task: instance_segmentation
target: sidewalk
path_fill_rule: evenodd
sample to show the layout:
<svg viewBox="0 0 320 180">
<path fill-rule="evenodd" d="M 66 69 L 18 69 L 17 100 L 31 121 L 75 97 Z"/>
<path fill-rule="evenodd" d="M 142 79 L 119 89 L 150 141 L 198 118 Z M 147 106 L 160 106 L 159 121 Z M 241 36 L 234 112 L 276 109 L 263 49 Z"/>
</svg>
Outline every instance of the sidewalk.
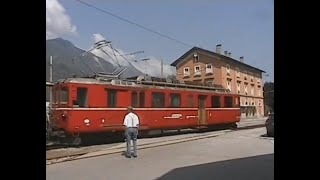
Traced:
<svg viewBox="0 0 320 180">
<path fill-rule="evenodd" d="M 265 133 L 265 129 L 261 128 L 239 131 L 218 136 L 214 138 L 199 139 L 199 140 L 173 144 L 169 146 L 160 146 L 156 148 L 142 149 L 138 150 L 138 158 L 126 158 L 119 153 L 104 155 L 73 161 L 46 166 L 46 180 L 64 179 L 73 180 L 100 180 L 104 179 L 117 180 L 130 180 L 134 179 L 145 180 L 173 180 L 177 179 L 188 180 L 210 180 L 214 179 L 225 180 L 232 180 L 237 179 L 241 180 L 258 179 L 273 180 L 274 173 L 273 170 L 273 162 L 274 144 L 267 139 L 260 138 L 261 135 Z"/>
<path fill-rule="evenodd" d="M 171 136 L 158 137 L 154 138 L 149 138 L 139 139 L 139 145 L 138 149 L 142 149 L 155 146 L 160 146 L 160 144 L 174 144 L 181 141 L 182 142 L 186 139 L 193 139 L 191 138 L 198 139 L 202 139 L 204 135 L 205 136 L 219 136 L 231 131 L 232 130 L 222 130 L 218 131 L 215 131 L 203 133 L 198 134 L 198 133 L 183 134 L 179 135 Z M 123 152 L 125 149 L 126 145 L 127 144 L 123 143 L 116 146 L 100 150 L 100 151 L 90 153 L 74 158 L 77 159 L 81 159 L 91 157 L 117 153 Z M 258 118 L 254 119 L 249 119 L 241 120 L 238 124 L 238 128 L 248 128 L 252 126 L 264 126 L 265 120 L 268 118 Z"/>
<path fill-rule="evenodd" d="M 266 120 L 267 120 L 267 117 L 262 117 L 258 118 L 244 118 L 240 120 L 241 121 L 236 124 L 238 124 L 238 128 L 245 127 L 247 127 L 259 125 L 264 125 Z"/>
</svg>

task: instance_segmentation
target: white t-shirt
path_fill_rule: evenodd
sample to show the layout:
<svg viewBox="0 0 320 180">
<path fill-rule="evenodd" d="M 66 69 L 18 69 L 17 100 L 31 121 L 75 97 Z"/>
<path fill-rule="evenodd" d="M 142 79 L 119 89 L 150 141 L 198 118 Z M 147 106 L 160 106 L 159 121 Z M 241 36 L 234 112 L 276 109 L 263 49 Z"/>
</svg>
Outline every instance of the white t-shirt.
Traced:
<svg viewBox="0 0 320 180">
<path fill-rule="evenodd" d="M 127 127 L 138 127 L 139 123 L 139 117 L 135 114 L 131 112 L 129 113 L 125 116 L 123 125 L 125 125 Z"/>
</svg>

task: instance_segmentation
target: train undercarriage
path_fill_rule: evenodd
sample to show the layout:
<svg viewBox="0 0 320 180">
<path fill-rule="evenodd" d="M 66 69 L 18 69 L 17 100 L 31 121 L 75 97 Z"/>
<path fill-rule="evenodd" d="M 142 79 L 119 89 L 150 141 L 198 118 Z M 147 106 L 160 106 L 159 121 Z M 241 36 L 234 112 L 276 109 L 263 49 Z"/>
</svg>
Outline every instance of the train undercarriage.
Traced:
<svg viewBox="0 0 320 180">
<path fill-rule="evenodd" d="M 71 146 L 81 146 L 108 143 L 124 142 L 125 138 L 124 131 L 109 132 L 97 133 L 71 134 L 66 133 L 61 129 L 56 129 L 51 126 L 50 121 L 47 121 L 46 133 L 47 141 L 47 145 L 57 144 L 61 144 Z M 138 137 L 141 138 L 149 138 L 162 136 L 169 135 L 175 135 L 189 133 L 198 133 L 212 131 L 230 129 L 237 129 L 237 123 L 231 123 L 229 124 L 223 124 L 207 126 L 188 127 L 182 128 L 160 129 L 144 130 L 140 130 Z"/>
</svg>

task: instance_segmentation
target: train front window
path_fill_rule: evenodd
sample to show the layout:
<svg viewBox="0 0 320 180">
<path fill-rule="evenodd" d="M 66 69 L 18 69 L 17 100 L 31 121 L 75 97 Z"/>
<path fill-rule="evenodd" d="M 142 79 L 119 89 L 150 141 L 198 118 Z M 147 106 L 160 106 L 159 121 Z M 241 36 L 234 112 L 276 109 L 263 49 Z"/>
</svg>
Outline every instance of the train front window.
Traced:
<svg viewBox="0 0 320 180">
<path fill-rule="evenodd" d="M 73 106 L 76 107 L 88 107 L 88 102 L 87 102 L 88 100 L 87 95 L 88 89 L 86 88 L 77 88 L 77 100 L 73 102 Z"/>
<path fill-rule="evenodd" d="M 60 104 L 67 104 L 68 102 L 68 96 L 69 98 L 68 93 L 68 88 L 64 87 L 63 86 L 60 90 L 59 95 L 60 93 Z"/>
</svg>

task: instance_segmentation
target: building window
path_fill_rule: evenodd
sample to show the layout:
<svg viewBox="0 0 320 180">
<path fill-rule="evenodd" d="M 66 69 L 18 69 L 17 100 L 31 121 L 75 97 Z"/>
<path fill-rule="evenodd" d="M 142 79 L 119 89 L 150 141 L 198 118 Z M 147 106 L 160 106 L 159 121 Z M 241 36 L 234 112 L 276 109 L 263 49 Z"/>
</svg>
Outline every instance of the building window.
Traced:
<svg viewBox="0 0 320 180">
<path fill-rule="evenodd" d="M 240 78 L 240 72 L 239 68 L 236 68 L 236 77 Z"/>
<path fill-rule="evenodd" d="M 200 65 L 194 67 L 194 73 L 195 71 L 194 75 L 196 76 L 197 75 L 201 75 L 200 66 Z"/>
<path fill-rule="evenodd" d="M 229 78 L 227 81 L 227 88 L 230 92 L 232 88 L 231 84 L 231 80 Z"/>
<path fill-rule="evenodd" d="M 212 64 L 206 64 L 206 74 L 212 74 L 213 73 L 213 69 Z"/>
<path fill-rule="evenodd" d="M 247 88 L 247 84 L 244 84 L 244 87 L 245 95 L 249 94 L 248 93 Z"/>
<path fill-rule="evenodd" d="M 199 62 L 199 56 L 196 52 L 195 54 L 194 52 L 193 57 L 194 62 Z"/>
<path fill-rule="evenodd" d="M 230 75 L 231 69 L 230 70 L 230 65 L 228 64 L 227 63 L 226 68 L 227 75 Z"/>
<path fill-rule="evenodd" d="M 209 86 L 213 86 L 213 81 L 209 80 L 210 81 L 206 81 L 206 85 Z"/>
<path fill-rule="evenodd" d="M 252 100 L 251 105 L 254 105 L 254 101 L 253 102 Z"/>
<path fill-rule="evenodd" d="M 252 75 L 250 77 L 252 83 L 254 80 L 254 79 Z"/>
<path fill-rule="evenodd" d="M 190 74 L 189 67 L 185 67 L 183 73 L 184 76 L 190 76 Z"/>
<path fill-rule="evenodd" d="M 170 94 L 171 102 L 171 107 L 180 107 L 181 105 L 181 98 L 180 94 Z"/>
<path fill-rule="evenodd" d="M 261 91 L 259 86 L 257 92 L 258 90 L 258 96 L 261 96 Z"/>
<path fill-rule="evenodd" d="M 243 72 L 244 78 L 246 81 L 247 79 L 247 72 L 245 71 Z"/>
<path fill-rule="evenodd" d="M 254 95 L 254 85 L 251 85 L 251 95 Z"/>
<path fill-rule="evenodd" d="M 259 106 L 263 106 L 261 104 L 261 100 L 259 100 L 258 103 Z"/>
<path fill-rule="evenodd" d="M 256 78 L 257 83 L 260 84 L 260 78 Z"/>
<path fill-rule="evenodd" d="M 237 82 L 237 93 L 241 94 L 239 93 L 241 92 L 240 85 L 241 85 L 240 82 Z"/>
</svg>

